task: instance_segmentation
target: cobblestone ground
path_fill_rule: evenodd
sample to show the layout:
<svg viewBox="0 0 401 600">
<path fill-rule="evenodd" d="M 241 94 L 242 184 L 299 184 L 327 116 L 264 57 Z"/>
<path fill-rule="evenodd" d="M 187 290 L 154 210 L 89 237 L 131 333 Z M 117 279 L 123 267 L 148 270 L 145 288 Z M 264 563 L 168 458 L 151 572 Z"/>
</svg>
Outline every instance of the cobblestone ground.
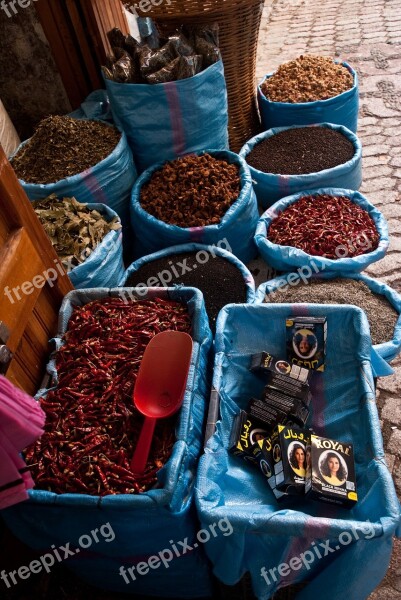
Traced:
<svg viewBox="0 0 401 600">
<path fill-rule="evenodd" d="M 264 7 L 259 42 L 257 73 L 258 80 L 284 62 L 305 53 L 333 56 L 346 60 L 357 70 L 360 84 L 360 109 L 358 134 L 363 142 L 363 184 L 361 190 L 387 217 L 391 237 L 390 250 L 385 258 L 367 269 L 368 274 L 388 283 L 401 293 L 401 230 L 400 226 L 401 208 L 401 0 L 288 0 L 267 0 Z M 378 404 L 388 465 L 392 473 L 398 494 L 401 499 L 401 359 L 393 362 L 395 375 L 378 381 Z M 368 600 L 383 600 L 401 598 L 401 542 L 395 542 L 391 565 L 384 580 Z"/>
</svg>

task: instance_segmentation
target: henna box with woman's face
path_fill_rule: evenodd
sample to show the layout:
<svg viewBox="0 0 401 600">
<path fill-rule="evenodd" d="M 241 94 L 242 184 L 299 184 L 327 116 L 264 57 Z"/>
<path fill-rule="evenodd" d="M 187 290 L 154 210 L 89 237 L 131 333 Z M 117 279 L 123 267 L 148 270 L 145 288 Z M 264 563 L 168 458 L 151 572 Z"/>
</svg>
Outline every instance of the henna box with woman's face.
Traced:
<svg viewBox="0 0 401 600">
<path fill-rule="evenodd" d="M 312 434 L 311 439 L 310 453 L 311 463 L 307 473 L 306 486 L 306 491 L 309 498 L 330 503 L 352 508 L 358 500 L 356 489 L 355 466 L 354 462 L 353 447 L 350 443 L 335 441 Z"/>
<path fill-rule="evenodd" d="M 298 366 L 318 371 L 324 371 L 325 365 L 326 342 L 327 330 L 327 323 L 325 317 L 288 317 L 286 321 L 287 358 L 289 362 Z"/>
<path fill-rule="evenodd" d="M 292 495 L 299 495 L 305 493 L 306 458 L 306 449 L 310 444 L 310 432 L 296 427 L 286 427 L 280 424 L 273 433 L 271 438 L 272 444 L 272 451 L 276 486 L 279 491 Z"/>
</svg>

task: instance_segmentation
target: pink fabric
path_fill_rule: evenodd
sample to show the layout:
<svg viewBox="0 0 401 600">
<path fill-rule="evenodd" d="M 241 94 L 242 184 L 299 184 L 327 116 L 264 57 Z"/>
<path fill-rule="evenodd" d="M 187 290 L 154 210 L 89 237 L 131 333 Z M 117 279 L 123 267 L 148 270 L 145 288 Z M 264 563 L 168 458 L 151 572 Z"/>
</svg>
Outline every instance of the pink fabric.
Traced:
<svg viewBox="0 0 401 600">
<path fill-rule="evenodd" d="M 0 376 L 0 509 L 5 508 L 28 498 L 27 490 L 34 487 L 34 483 L 27 467 L 20 454 L 23 449 L 42 435 L 45 418 L 45 414 L 34 399 L 9 382 L 5 377 Z"/>
</svg>

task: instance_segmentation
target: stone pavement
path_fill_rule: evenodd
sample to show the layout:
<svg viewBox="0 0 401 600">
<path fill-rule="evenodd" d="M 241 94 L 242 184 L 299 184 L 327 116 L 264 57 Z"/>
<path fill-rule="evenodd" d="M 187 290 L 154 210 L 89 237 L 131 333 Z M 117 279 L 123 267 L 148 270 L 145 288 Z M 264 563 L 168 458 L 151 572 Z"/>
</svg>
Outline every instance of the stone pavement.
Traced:
<svg viewBox="0 0 401 600">
<path fill-rule="evenodd" d="M 358 72 L 360 87 L 359 135 L 363 145 L 363 184 L 361 190 L 384 214 L 388 220 L 391 242 L 387 256 L 367 269 L 368 274 L 388 283 L 401 293 L 401 230 L 400 226 L 401 208 L 401 0 L 270 0 L 265 0 L 259 40 L 257 75 L 258 81 L 267 73 L 274 71 L 281 63 L 305 53 L 332 56 L 349 62 Z M 398 494 L 401 499 L 401 358 L 393 362 L 396 375 L 378 381 L 378 404 L 388 465 L 392 473 Z M 382 600 L 401 598 L 401 541 L 396 541 L 390 567 L 384 580 L 368 600 Z"/>
</svg>

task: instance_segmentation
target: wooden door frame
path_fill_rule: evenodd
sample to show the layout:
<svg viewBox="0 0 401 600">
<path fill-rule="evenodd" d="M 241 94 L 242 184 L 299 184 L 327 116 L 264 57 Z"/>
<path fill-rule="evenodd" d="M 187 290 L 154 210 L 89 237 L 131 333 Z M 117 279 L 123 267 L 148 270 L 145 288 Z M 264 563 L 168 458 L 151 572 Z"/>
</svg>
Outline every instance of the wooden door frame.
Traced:
<svg viewBox="0 0 401 600">
<path fill-rule="evenodd" d="M 38 0 L 35 4 L 36 11 L 47 39 L 67 94 L 73 109 L 77 109 L 91 91 L 104 87 L 100 68 L 111 49 L 106 35 L 108 31 L 114 27 L 119 27 L 126 35 L 129 31 L 121 0 Z"/>
</svg>

